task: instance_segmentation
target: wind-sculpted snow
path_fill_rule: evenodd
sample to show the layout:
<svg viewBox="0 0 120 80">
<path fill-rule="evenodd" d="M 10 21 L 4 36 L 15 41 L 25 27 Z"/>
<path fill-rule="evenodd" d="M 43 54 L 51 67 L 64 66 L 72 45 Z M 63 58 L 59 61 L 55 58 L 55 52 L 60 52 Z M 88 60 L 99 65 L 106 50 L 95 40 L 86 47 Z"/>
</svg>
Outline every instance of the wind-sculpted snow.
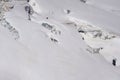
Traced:
<svg viewBox="0 0 120 80">
<path fill-rule="evenodd" d="M 119 48 L 117 48 L 115 47 L 119 45 L 115 45 L 117 44 L 119 44 L 120 40 L 120 36 L 110 32 L 108 32 L 99 27 L 93 25 L 87 22 L 73 18 L 71 18 L 64 24 L 75 27 L 76 28 L 76 32 L 77 31 L 81 34 L 83 38 L 82 38 L 86 43 L 88 46 L 87 51 L 91 53 L 99 53 L 103 55 L 106 59 L 107 60 L 111 63 L 114 58 L 117 59 L 117 62 L 116 62 L 118 66 L 120 65 L 119 60 L 120 60 L 119 51 L 120 51 Z M 116 56 L 114 53 L 114 51 L 117 51 L 119 52 L 116 52 Z M 109 45 L 109 48 L 106 46 Z M 112 46 L 110 45 L 114 45 L 115 46 Z M 110 52 L 108 51 L 111 50 Z M 120 45 L 118 46 L 120 47 Z M 107 50 L 107 54 L 106 52 Z"/>
<path fill-rule="evenodd" d="M 93 7 L 89 2 L 91 0 L 34 0 L 30 0 L 30 2 L 16 0 L 16 1 L 11 2 L 15 4 L 14 5 L 13 9 L 9 11 L 4 13 L 4 17 L 5 19 L 1 21 L 0 30 L 0 80 L 120 80 L 120 72 L 119 68 L 120 62 L 119 48 L 120 46 L 119 27 L 118 27 L 120 23 L 118 23 L 119 18 L 118 16 L 97 7 Z M 18 41 L 11 38 L 10 34 L 15 34 L 14 38 L 18 38 Z M 29 11 L 33 11 L 31 15 Z M 27 10 L 27 8 L 31 9 L 33 10 Z M 114 64 L 113 62 L 114 59 Z"/>
</svg>

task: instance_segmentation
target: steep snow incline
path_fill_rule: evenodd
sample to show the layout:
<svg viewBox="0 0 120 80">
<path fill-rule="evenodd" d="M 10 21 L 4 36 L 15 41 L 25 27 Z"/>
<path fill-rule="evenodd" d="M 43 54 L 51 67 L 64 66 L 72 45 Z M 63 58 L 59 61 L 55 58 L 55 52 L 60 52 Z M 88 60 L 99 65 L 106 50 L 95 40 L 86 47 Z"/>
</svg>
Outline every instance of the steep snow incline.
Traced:
<svg viewBox="0 0 120 80">
<path fill-rule="evenodd" d="M 93 6 L 97 7 L 110 12 L 120 16 L 120 1 L 118 0 L 101 0 L 103 1 L 99 0 L 88 0 L 87 3 L 88 4 L 92 5 Z"/>
<path fill-rule="evenodd" d="M 66 14 L 65 12 L 66 10 L 70 10 L 70 14 L 68 16 L 71 16 L 79 19 L 85 20 L 93 24 L 101 27 L 107 30 L 115 33 L 119 33 L 120 27 L 119 29 L 120 22 L 119 24 L 120 18 L 120 16 L 118 16 L 103 10 L 93 6 L 81 3 L 79 0 L 70 1 L 68 0 L 48 0 L 50 1 L 42 0 L 36 0 L 37 3 L 35 4 L 39 4 L 41 6 L 40 9 L 42 14 L 40 15 L 45 15 L 45 13 L 47 18 L 47 16 L 51 18 L 52 17 L 61 19 L 65 19 L 64 18 L 63 16 L 67 16 Z M 65 3 L 67 4 L 64 4 Z"/>
<path fill-rule="evenodd" d="M 81 21 L 86 22 L 86 26 L 87 25 L 91 24 L 92 26 L 96 26 L 102 35 L 105 35 L 101 37 L 101 39 L 104 38 L 109 38 L 116 37 L 117 41 L 116 43 L 119 43 L 119 37 L 118 39 L 120 32 L 119 34 L 120 27 L 119 29 L 120 22 L 119 24 L 120 18 L 120 16 L 117 15 L 106 10 L 106 9 L 104 10 L 96 5 L 92 5 L 92 3 L 94 4 L 94 0 L 88 1 L 85 3 L 81 3 L 83 2 L 77 1 L 77 0 L 73 2 L 71 1 L 66 0 L 62 1 L 50 0 L 48 2 L 44 0 L 36 0 L 37 3 L 31 2 L 29 3 L 34 4 L 40 4 L 38 5 L 42 6 L 37 9 L 42 11 L 41 14 L 33 15 L 34 17 L 33 21 L 38 23 L 42 23 L 42 21 L 41 20 L 46 18 L 47 20 L 48 18 L 50 22 L 51 18 L 53 22 L 53 19 L 60 23 L 60 24 L 63 23 L 61 26 L 65 23 L 71 24 L 72 20 L 75 24 L 74 28 L 75 27 L 77 27 L 77 24 L 83 24 L 79 22 Z M 113 40 L 107 40 L 107 41 L 104 39 L 103 41 L 101 40 L 94 40 L 89 38 L 89 35 L 93 36 L 96 35 L 98 36 L 98 33 L 96 32 L 89 32 L 88 36 L 83 36 L 86 37 L 86 43 L 93 48 L 98 50 L 99 52 L 100 50 L 100 49 L 104 48 L 103 53 L 104 53 L 103 55 L 107 54 L 110 57 L 106 56 L 104 57 L 111 63 L 114 58 L 117 58 L 118 63 L 116 64 L 120 65 L 119 62 L 119 49 L 115 47 L 118 45 L 116 45 L 112 46 L 114 44 Z M 115 5 L 118 3 L 110 4 L 114 1 L 109 1 L 111 2 L 105 3 L 103 5 L 114 7 L 112 8 L 116 9 L 120 6 L 119 5 Z M 112 48 L 114 49 L 110 52 L 105 52 L 110 49 Z M 108 45 L 112 47 L 106 48 L 105 45 Z M 114 55 L 114 51 L 117 51 L 116 56 Z M 100 1 L 102 5 L 103 1 L 104 2 L 106 2 L 106 0 L 102 1 Z M 37 17 L 40 16 L 39 18 L 43 17 L 41 18 L 43 19 L 39 19 Z M 98 2 L 100 2 L 99 1 L 95 1 Z M 36 17 L 38 19 L 35 19 Z M 66 4 L 63 3 L 65 2 Z M 72 6 L 75 5 L 77 6 Z M 68 26 L 70 26 L 69 24 Z M 51 4 L 53 5 L 50 5 Z"/>
<path fill-rule="evenodd" d="M 120 58 L 119 54 L 120 50 L 119 51 L 120 44 L 119 46 L 120 40 L 120 36 L 117 35 L 113 33 L 109 32 L 106 31 L 99 27 L 89 23 L 85 21 L 74 18 L 70 18 L 65 24 L 68 26 L 74 27 L 82 36 L 84 38 L 82 38 L 86 43 L 88 46 L 87 52 L 88 50 L 91 53 L 95 53 L 99 54 L 100 52 L 111 64 L 112 62 L 112 60 L 115 59 L 117 60 L 116 65 L 119 66 L 120 64 L 119 62 Z"/>
<path fill-rule="evenodd" d="M 102 57 L 93 55 L 89 55 L 85 52 L 82 50 L 78 53 L 72 53 L 72 49 L 68 51 L 61 47 L 57 47 L 57 46 L 51 44 L 46 38 L 47 37 L 43 37 L 44 34 L 38 33 L 36 34 L 40 36 L 36 38 L 38 39 L 36 40 L 34 36 L 34 42 L 33 42 L 29 44 L 35 43 L 35 45 L 28 49 L 29 45 L 24 44 L 24 45 L 19 42 L 14 40 L 9 37 L 5 36 L 3 32 L 0 32 L 0 53 L 1 57 L 0 67 L 0 79 L 5 80 L 7 79 L 12 80 L 41 80 L 39 79 L 48 80 L 80 80 L 78 79 L 86 80 L 90 79 L 91 80 L 95 80 L 99 78 L 101 80 L 119 80 L 119 74 L 117 73 L 117 69 L 116 69 L 105 62 L 103 58 L 102 60 Z M 39 48 L 39 51 L 34 49 Z M 24 30 L 29 29 L 25 27 Z M 32 33 L 28 31 L 27 31 L 26 33 Z M 38 41 L 41 43 L 40 45 L 38 42 Z M 31 28 L 32 26 L 33 25 L 29 26 Z M 37 41 L 37 45 L 35 42 L 36 41 Z M 20 22 L 21 24 L 24 22 Z"/>
<path fill-rule="evenodd" d="M 113 37 L 118 38 L 116 43 L 119 43 L 119 25 L 120 25 L 119 21 L 120 17 L 117 15 L 113 15 L 115 14 L 108 12 L 110 11 L 102 10 L 101 8 L 95 7 L 93 5 L 89 5 L 90 3 L 90 1 L 88 1 L 85 3 L 78 2 L 77 0 L 73 2 L 65 0 L 63 1 L 50 0 L 49 4 L 45 0 L 41 0 L 41 1 L 36 0 L 37 3 L 34 3 L 33 1 L 33 4 L 38 4 L 42 6 L 37 9 L 42 11 L 40 15 L 33 15 L 33 21 L 39 23 L 37 24 L 42 24 L 43 19 L 48 22 L 48 21 L 44 19 L 50 19 L 48 20 L 54 22 L 55 19 L 57 23 L 58 21 L 61 27 L 62 25 L 67 26 L 63 24 L 65 23 L 70 24 L 73 23 L 73 27 L 79 27 L 76 25 L 80 25 L 83 23 L 79 21 L 82 21 L 86 23 L 86 25 L 96 26 L 98 29 L 95 30 L 100 31 L 99 33 L 102 35 L 100 39 L 104 38 L 107 38 L 111 39 Z M 115 45 L 108 48 L 103 48 L 106 46 L 104 45 L 109 45 L 109 46 L 114 44 L 115 43 L 111 40 L 107 40 L 107 41 L 104 39 L 103 41 L 101 40 L 94 40 L 91 38 L 90 40 L 89 36 L 91 35 L 91 37 L 96 35 L 97 36 L 98 36 L 98 32 L 89 32 L 89 34 L 87 35 L 85 40 L 87 44 L 93 48 L 98 50 L 99 52 L 101 47 L 102 48 L 107 49 L 105 50 L 103 55 L 107 54 L 110 58 L 109 57 L 109 61 L 107 56 L 105 56 L 107 60 L 111 63 L 114 58 L 116 58 L 118 59 L 118 63 L 117 63 L 119 66 L 119 57 L 117 57 L 119 54 L 119 49 L 115 47 L 118 45 Z M 109 52 L 106 53 L 106 51 L 110 49 L 113 48 L 113 51 Z M 113 52 L 115 51 L 117 50 L 116 57 Z M 115 6 L 115 5 L 116 4 L 111 5 L 110 3 L 112 2 L 107 3 L 112 6 Z M 118 8 L 119 6 L 120 5 L 116 5 Z M 62 4 L 65 2 L 66 2 L 66 4 Z M 49 5 L 50 4 L 54 4 L 54 6 L 53 5 Z M 75 4 L 77 6 L 72 6 Z M 55 5 L 57 7 L 54 7 Z M 57 40 L 57 39 L 58 38 L 54 39 Z M 91 3 L 92 4 L 92 0 Z M 30 3 L 32 4 L 32 2 Z M 55 22 L 54 24 L 56 24 Z M 71 25 L 67 25 L 69 26 Z M 105 6 L 105 3 L 104 4 Z M 107 4 L 106 5 L 107 7 Z M 89 28 L 88 29 L 89 31 Z"/>
<path fill-rule="evenodd" d="M 3 80 L 89 80 L 119 80 L 120 76 L 119 67 L 115 67 L 110 64 L 103 58 L 101 54 L 92 54 L 86 51 L 88 45 L 93 46 L 98 46 L 96 43 L 98 42 L 97 39 L 102 40 L 98 37 L 94 39 L 94 44 L 92 44 L 93 37 L 90 36 L 96 35 L 93 32 L 93 34 L 88 31 L 89 30 L 93 31 L 94 29 L 92 27 L 102 31 L 102 33 L 105 33 L 105 37 L 107 32 L 106 31 L 107 29 L 109 34 L 109 30 L 113 32 L 119 34 L 119 29 L 118 25 L 120 24 L 118 20 L 119 20 L 119 17 L 110 13 L 89 5 L 82 3 L 79 1 L 75 0 L 71 1 L 67 0 L 30 0 L 32 1 L 28 4 L 25 2 L 20 3 L 16 1 L 16 2 L 13 9 L 5 14 L 5 18 L 10 24 L 12 26 L 16 29 L 19 33 L 20 38 L 18 40 L 14 40 L 9 34 L 11 34 L 2 26 L 4 25 L 0 25 L 0 58 L 0 79 Z M 34 12 L 31 16 L 31 20 L 32 21 L 28 20 L 28 14 L 25 10 L 25 6 L 27 6 L 30 4 L 34 11 Z M 107 59 L 111 61 L 111 57 L 107 56 L 108 55 L 113 55 L 113 53 L 108 54 L 107 50 L 112 48 L 114 47 L 106 46 L 104 47 L 107 48 L 99 52 L 106 56 L 106 60 Z M 80 25 L 84 26 L 82 29 L 87 31 L 87 35 L 78 33 L 78 29 L 80 30 Z M 115 43 L 116 39 L 116 38 L 112 39 L 114 40 L 108 41 L 109 45 L 113 45 L 116 46 L 119 42 L 117 38 L 117 43 Z M 84 25 L 83 24 L 84 20 L 86 24 Z M 91 28 L 89 24 L 93 24 L 91 26 Z M 117 28 L 113 28 L 114 25 Z M 116 48 L 114 48 L 114 49 L 116 52 Z M 114 20 L 109 20 L 109 19 L 113 19 Z M 115 37 L 119 35 L 115 35 Z M 118 55 L 117 53 L 115 57 Z"/>
</svg>

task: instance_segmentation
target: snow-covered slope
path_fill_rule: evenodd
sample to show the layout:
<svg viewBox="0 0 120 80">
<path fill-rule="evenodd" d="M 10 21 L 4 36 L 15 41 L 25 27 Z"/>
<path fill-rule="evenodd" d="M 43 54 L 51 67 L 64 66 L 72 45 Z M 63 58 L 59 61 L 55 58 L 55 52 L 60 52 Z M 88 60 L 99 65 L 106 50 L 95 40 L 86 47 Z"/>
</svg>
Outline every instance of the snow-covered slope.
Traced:
<svg viewBox="0 0 120 80">
<path fill-rule="evenodd" d="M 104 80 L 108 79 L 111 80 L 119 80 L 119 74 L 117 70 L 109 64 L 99 55 L 95 55 L 89 54 L 83 50 L 81 48 L 78 54 L 78 52 L 74 52 L 74 48 L 71 50 L 66 50 L 65 48 L 55 45 L 48 40 L 41 32 L 37 32 L 37 35 L 39 35 L 39 37 L 35 35 L 29 40 L 25 43 L 30 43 L 28 44 L 23 44 L 20 42 L 15 41 L 8 36 L 5 34 L 3 29 L 0 33 L 0 51 L 1 55 L 0 69 L 0 79 L 3 80 L 41 80 L 39 79 L 48 80 L 77 80 L 81 79 L 86 80 L 90 79 L 91 80 L 95 80 L 99 78 L 101 80 L 101 79 Z M 27 33 L 29 33 L 30 34 L 32 32 L 27 31 Z M 32 43 L 29 42 L 32 41 Z M 82 42 L 83 41 L 79 42 L 82 43 Z M 35 40 L 30 40 L 33 39 Z"/>
<path fill-rule="evenodd" d="M 90 0 L 85 3 L 78 0 L 71 0 L 73 1 L 65 0 L 30 0 L 29 4 L 25 1 L 14 1 L 10 3 L 14 4 L 14 8 L 4 13 L 4 19 L 2 18 L 0 22 L 0 76 L 0 80 L 120 80 L 120 74 L 119 70 L 120 60 L 119 49 L 120 45 L 119 34 L 119 20 L 120 18 L 118 14 L 109 12 L 101 7 L 93 4 L 97 4 L 94 0 Z M 25 6 L 30 6 L 33 12 L 31 16 L 30 15 L 31 20 L 28 20 L 28 14 L 25 10 Z M 115 57 L 117 60 L 116 67 L 112 65 L 112 61 Z M 107 3 L 103 5 L 108 5 Z M 113 53 L 116 52 L 116 54 Z M 98 1 L 100 0 L 95 0 Z"/>
<path fill-rule="evenodd" d="M 119 33 L 119 20 L 120 22 L 119 18 L 120 20 L 119 16 L 118 16 L 106 11 L 105 9 L 105 11 L 101 9 L 100 9 L 97 7 L 92 6 L 86 3 L 87 4 L 82 3 L 78 0 L 71 1 L 67 0 L 59 0 L 61 1 L 55 0 L 48 0 L 50 1 L 42 0 L 36 0 L 36 4 L 37 4 L 41 5 L 39 7 L 40 9 L 38 10 L 41 10 L 41 14 L 42 12 L 44 16 L 46 12 L 46 16 L 54 17 L 54 15 L 56 19 L 56 17 L 59 18 L 57 17 L 64 19 L 63 16 L 63 15 L 65 16 L 65 10 L 70 10 L 71 12 L 72 13 L 68 15 L 70 16 L 66 15 L 66 16 L 71 17 L 72 17 L 83 20 L 87 21 L 93 24 L 101 27 L 108 30 L 112 31 L 116 33 Z M 98 1 L 101 1 L 99 0 L 97 1 L 95 1 L 99 3 Z M 106 4 L 110 4 L 108 3 L 106 2 Z M 93 3 L 92 0 L 91 3 Z M 116 5 L 116 4 L 112 4 L 115 5 Z M 115 2 L 117 3 L 117 1 Z"/>
<path fill-rule="evenodd" d="M 120 1 L 116 0 L 102 0 L 104 1 L 96 0 L 88 0 L 87 3 L 88 4 L 93 5 L 91 6 L 95 6 L 104 10 L 108 11 L 112 13 L 116 13 L 114 14 L 119 15 L 120 11 L 120 8 L 119 10 L 120 4 L 119 6 L 120 2 Z"/>
</svg>

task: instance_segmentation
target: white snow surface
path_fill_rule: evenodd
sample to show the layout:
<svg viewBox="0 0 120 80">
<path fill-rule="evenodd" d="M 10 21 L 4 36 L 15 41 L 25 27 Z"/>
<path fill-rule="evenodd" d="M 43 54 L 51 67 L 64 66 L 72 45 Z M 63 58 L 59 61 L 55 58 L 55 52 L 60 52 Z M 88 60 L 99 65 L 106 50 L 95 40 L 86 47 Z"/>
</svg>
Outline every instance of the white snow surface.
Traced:
<svg viewBox="0 0 120 80">
<path fill-rule="evenodd" d="M 79 0 L 30 0 L 29 4 L 25 1 L 13 1 L 10 3 L 14 4 L 14 8 L 5 13 L 4 21 L 0 21 L 0 80 L 120 80 L 120 66 L 119 68 L 120 62 L 120 31 L 119 33 L 120 27 L 120 14 L 119 16 L 120 1 L 116 0 L 87 0 L 85 4 Z M 25 5 L 30 5 L 34 12 L 31 16 L 31 22 L 28 18 L 28 14 L 25 10 Z M 102 47 L 103 49 L 96 53 L 90 51 Z M 112 66 L 112 61 L 115 57 L 116 61 L 117 59 L 116 66 Z M 79 33 L 78 30 L 82 30 L 87 33 Z M 94 36 L 98 33 L 102 33 L 102 37 L 101 35 Z M 70 11 L 68 14 L 68 10 Z M 89 52 L 88 46 L 90 50 Z"/>
</svg>

